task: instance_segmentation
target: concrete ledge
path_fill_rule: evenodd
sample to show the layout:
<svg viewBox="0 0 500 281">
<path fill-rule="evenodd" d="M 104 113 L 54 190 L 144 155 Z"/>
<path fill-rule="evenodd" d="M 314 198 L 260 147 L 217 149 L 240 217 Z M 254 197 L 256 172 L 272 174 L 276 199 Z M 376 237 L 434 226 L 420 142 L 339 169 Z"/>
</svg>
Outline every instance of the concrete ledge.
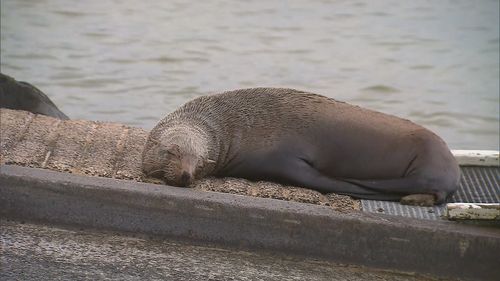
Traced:
<svg viewBox="0 0 500 281">
<path fill-rule="evenodd" d="M 492 280 L 500 275 L 500 268 L 497 263 L 500 250 L 500 228 L 489 228 L 439 221 L 427 221 L 358 212 L 343 214 L 326 207 L 276 200 L 207 192 L 120 180 L 81 176 L 38 169 L 5 165 L 0 167 L 0 217 L 27 220 L 143 233 L 224 245 L 230 247 L 273 250 L 348 263 L 386 269 L 415 272 L 436 276 L 476 280 Z"/>
</svg>

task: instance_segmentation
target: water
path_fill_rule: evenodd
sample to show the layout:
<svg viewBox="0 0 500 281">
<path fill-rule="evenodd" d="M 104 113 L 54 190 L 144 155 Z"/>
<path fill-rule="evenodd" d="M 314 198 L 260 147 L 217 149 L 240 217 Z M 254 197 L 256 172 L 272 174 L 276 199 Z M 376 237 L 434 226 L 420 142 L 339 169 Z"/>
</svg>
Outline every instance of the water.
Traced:
<svg viewBox="0 0 500 281">
<path fill-rule="evenodd" d="M 1 71 L 18 79 L 31 82 L 50 96 L 63 112 L 72 118 L 120 122 L 149 129 L 161 118 L 190 99 L 206 93 L 238 88 L 262 86 L 289 87 L 320 93 L 344 101 L 410 119 L 438 133 L 453 149 L 499 149 L 499 1 L 391 1 L 387 0 L 331 1 L 123 1 L 98 0 L 78 1 L 50 0 L 1 0 Z"/>
</svg>

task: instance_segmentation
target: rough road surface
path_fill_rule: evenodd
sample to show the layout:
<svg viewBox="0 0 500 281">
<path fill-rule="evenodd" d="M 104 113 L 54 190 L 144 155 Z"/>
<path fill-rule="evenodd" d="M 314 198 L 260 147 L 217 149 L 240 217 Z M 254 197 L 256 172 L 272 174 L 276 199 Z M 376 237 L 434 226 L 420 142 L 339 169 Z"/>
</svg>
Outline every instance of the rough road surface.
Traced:
<svg viewBox="0 0 500 281">
<path fill-rule="evenodd" d="M 75 280 L 246 280 L 415 280 L 430 280 L 423 277 L 386 272 L 351 266 L 345 266 L 329 262 L 316 261 L 298 257 L 289 257 L 260 252 L 231 251 L 209 246 L 194 245 L 176 241 L 158 240 L 87 230 L 65 229 L 0 220 L 0 243 L 2 254 L 0 258 L 1 263 L 0 280 Z"/>
<path fill-rule="evenodd" d="M 148 132 L 139 128 L 135 128 L 115 123 L 108 123 L 80 120 L 62 120 L 18 110 L 0 109 L 0 164 L 10 164 L 49 169 L 57 171 L 147 182 L 162 183 L 158 180 L 144 177 L 141 171 L 141 156 Z M 271 198 L 330 206 L 339 211 L 360 210 L 359 201 L 346 196 L 331 194 L 324 195 L 316 191 L 297 187 L 288 186 L 267 182 L 253 182 L 242 179 L 226 178 L 207 178 L 194 183 L 191 187 L 201 190 L 238 194 L 258 197 Z"/>
</svg>

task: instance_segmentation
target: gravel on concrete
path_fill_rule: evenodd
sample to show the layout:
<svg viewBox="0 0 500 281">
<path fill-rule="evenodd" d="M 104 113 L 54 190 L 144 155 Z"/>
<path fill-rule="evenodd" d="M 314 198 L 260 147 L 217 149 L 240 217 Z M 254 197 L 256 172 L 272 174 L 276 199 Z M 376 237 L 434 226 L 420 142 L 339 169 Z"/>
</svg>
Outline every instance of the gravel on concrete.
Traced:
<svg viewBox="0 0 500 281">
<path fill-rule="evenodd" d="M 159 179 L 145 178 L 141 170 L 141 156 L 148 132 L 142 129 L 127 126 L 120 124 L 81 120 L 61 120 L 24 111 L 11 110 L 2 108 L 0 112 L 0 125 L 2 133 L 0 137 L 0 164 L 8 164 L 39 168 L 43 168 L 62 172 L 163 184 Z M 308 203 L 329 206 L 338 211 L 346 212 L 354 210 L 360 210 L 360 202 L 348 196 L 333 194 L 322 194 L 316 191 L 298 187 L 286 186 L 269 182 L 252 182 L 244 179 L 228 178 L 207 178 L 193 184 L 191 187 L 203 191 L 211 191 Z"/>
</svg>

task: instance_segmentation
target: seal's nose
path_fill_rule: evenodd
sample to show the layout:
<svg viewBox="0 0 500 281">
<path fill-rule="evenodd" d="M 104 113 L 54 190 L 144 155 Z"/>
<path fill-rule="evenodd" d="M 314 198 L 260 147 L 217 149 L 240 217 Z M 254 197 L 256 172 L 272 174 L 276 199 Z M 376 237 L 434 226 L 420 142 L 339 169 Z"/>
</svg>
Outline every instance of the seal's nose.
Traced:
<svg viewBox="0 0 500 281">
<path fill-rule="evenodd" d="M 184 186 L 186 186 L 190 184 L 192 180 L 192 178 L 191 174 L 185 171 L 184 171 L 181 176 L 181 184 Z"/>
</svg>

